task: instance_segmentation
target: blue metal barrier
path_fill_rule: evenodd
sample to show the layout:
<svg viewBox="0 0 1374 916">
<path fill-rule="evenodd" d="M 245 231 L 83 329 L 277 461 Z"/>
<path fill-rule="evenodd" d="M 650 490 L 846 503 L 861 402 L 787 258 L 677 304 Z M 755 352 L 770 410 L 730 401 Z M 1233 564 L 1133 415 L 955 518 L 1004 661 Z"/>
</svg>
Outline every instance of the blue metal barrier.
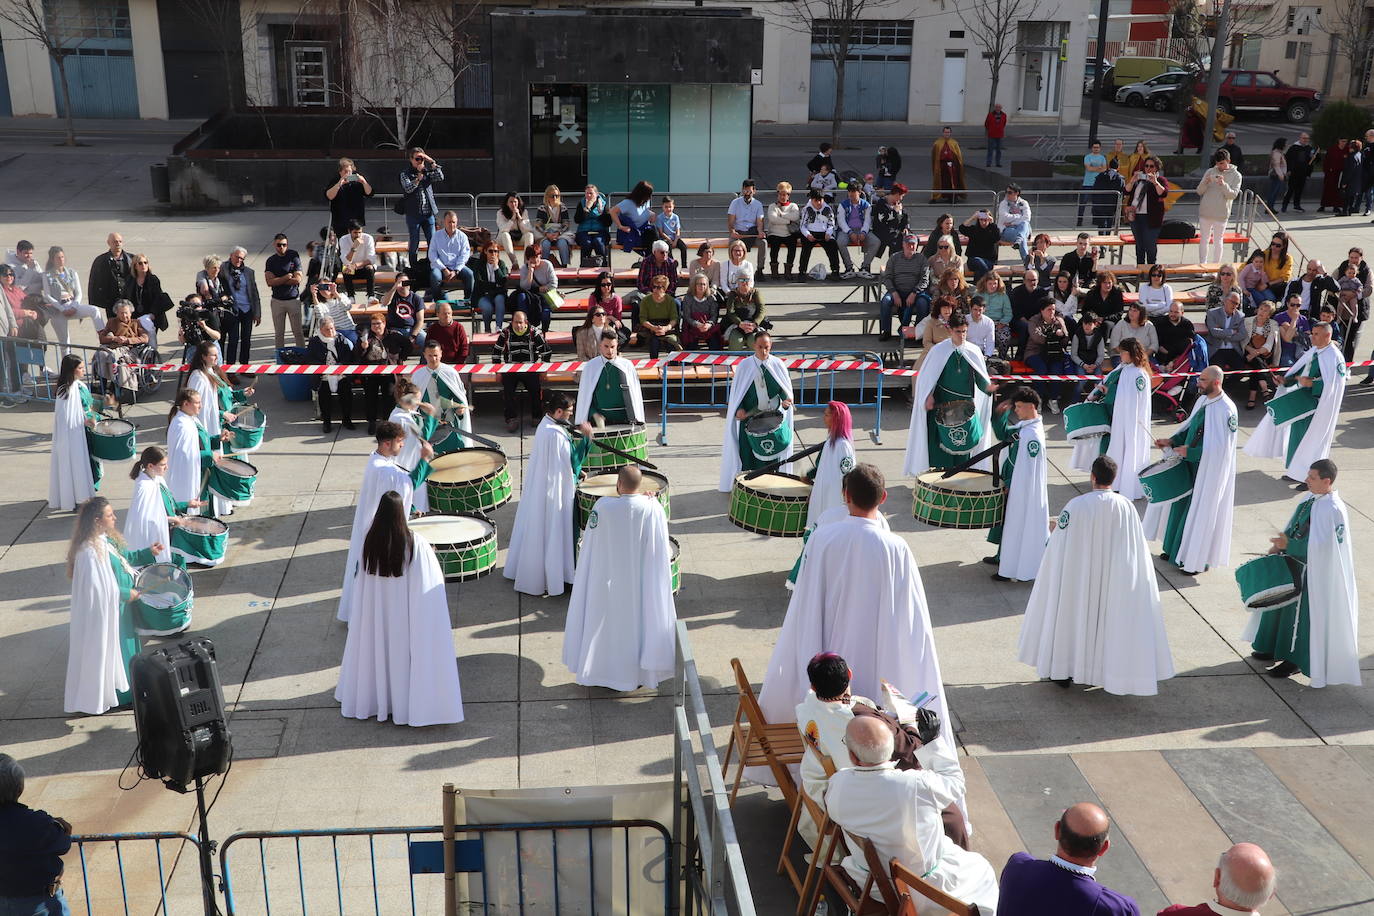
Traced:
<svg viewBox="0 0 1374 916">
<path fill-rule="evenodd" d="M 145 833 L 78 835 L 72 837 L 81 871 L 79 892 L 69 876 L 64 876 L 64 890 L 73 914 L 85 913 L 89 916 L 117 912 L 106 901 L 115 896 L 114 890 L 106 886 L 112 875 L 117 875 L 119 911 L 125 915 L 146 912 L 156 904 L 157 913 L 167 916 L 173 911 L 203 913 L 198 841 L 195 837 L 180 832 L 149 832 Z M 156 900 L 148 893 L 150 874 L 133 862 L 129 866 L 133 876 L 126 875 L 126 856 L 132 858 L 146 853 L 146 844 L 151 844 L 158 880 Z M 171 893 L 172 879 L 182 856 L 188 849 L 185 844 L 190 844 L 189 855 L 182 871 L 186 875 L 184 892 Z M 101 861 L 100 846 L 110 846 L 113 854 L 113 870 Z M 163 843 L 176 844 L 164 858 Z M 132 844 L 136 851 L 125 852 Z"/>
<path fill-rule="evenodd" d="M 0 406 L 10 406 L 28 401 L 55 402 L 58 373 L 63 356 L 70 352 L 80 356 L 86 363 L 86 385 L 99 397 L 114 389 L 113 375 L 115 358 L 108 348 L 70 344 L 64 345 L 54 341 L 24 338 L 2 338 L 0 342 Z M 152 370 L 134 370 L 137 377 L 138 389 L 130 389 L 135 396 L 154 394 L 162 380 L 162 373 Z"/>
<path fill-rule="evenodd" d="M 884 378 L 880 356 L 870 351 L 846 350 L 773 352 L 781 360 L 856 360 L 867 364 L 861 368 L 845 369 L 791 368 L 788 375 L 793 381 L 795 407 L 824 407 L 830 400 L 842 400 L 851 408 L 873 408 L 874 416 L 870 435 L 874 444 L 881 444 L 881 414 Z M 659 444 L 667 445 L 669 409 L 724 409 L 728 405 L 729 386 L 733 375 L 733 366 L 669 361 L 660 370 L 663 398 Z M 749 351 L 692 351 L 692 356 L 719 356 L 740 357 L 753 356 Z M 713 369 L 707 380 L 698 380 L 693 373 L 683 373 L 682 367 L 703 367 Z M 846 397 L 836 398 L 836 391 L 843 391 Z"/>
</svg>

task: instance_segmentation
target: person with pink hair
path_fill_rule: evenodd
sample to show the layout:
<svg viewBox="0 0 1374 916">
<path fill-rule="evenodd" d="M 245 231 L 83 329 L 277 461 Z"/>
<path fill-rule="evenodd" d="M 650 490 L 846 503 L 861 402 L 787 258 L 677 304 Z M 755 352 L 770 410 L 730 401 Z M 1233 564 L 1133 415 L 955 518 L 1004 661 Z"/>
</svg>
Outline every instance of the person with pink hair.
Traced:
<svg viewBox="0 0 1374 916">
<path fill-rule="evenodd" d="M 847 405 L 840 401 L 830 401 L 825 409 L 824 415 L 828 436 L 815 465 L 807 476 L 814 482 L 808 509 L 807 528 L 815 526 L 827 510 L 836 506 L 844 507 L 842 488 L 844 475 L 853 469 L 856 461 L 853 442 L 851 413 Z"/>
</svg>

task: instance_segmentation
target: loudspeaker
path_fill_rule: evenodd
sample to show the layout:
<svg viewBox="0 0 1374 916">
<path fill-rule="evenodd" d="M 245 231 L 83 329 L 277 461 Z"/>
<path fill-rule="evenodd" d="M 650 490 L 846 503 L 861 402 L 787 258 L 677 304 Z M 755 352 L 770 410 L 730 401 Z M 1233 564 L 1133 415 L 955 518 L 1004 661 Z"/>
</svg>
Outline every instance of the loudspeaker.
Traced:
<svg viewBox="0 0 1374 916">
<path fill-rule="evenodd" d="M 232 755 L 231 736 L 225 719 L 222 690 L 217 671 L 213 644 L 206 638 L 193 638 L 175 646 L 148 650 L 132 658 L 130 667 L 135 721 L 139 741 L 138 756 L 143 770 L 149 778 L 162 778 L 170 789 L 187 793 L 198 778 L 226 772 Z"/>
</svg>

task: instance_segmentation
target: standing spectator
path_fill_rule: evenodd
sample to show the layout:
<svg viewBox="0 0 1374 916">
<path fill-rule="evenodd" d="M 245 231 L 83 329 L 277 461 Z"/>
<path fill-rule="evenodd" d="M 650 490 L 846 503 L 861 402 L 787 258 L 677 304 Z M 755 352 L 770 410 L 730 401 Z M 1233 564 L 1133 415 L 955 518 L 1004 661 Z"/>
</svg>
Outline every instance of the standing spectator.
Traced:
<svg viewBox="0 0 1374 916">
<path fill-rule="evenodd" d="M 845 269 L 844 279 L 854 279 L 858 277 L 849 250 L 850 245 L 857 247 L 860 252 L 864 251 L 871 224 L 871 205 L 862 195 L 862 190 L 856 182 L 847 187 L 845 199 L 840 202 L 838 209 L 839 225 L 837 235 L 838 250 Z"/>
<path fill-rule="evenodd" d="M 77 272 L 67 265 L 64 249 L 59 246 L 52 246 L 49 250 L 43 277 L 42 294 L 54 332 L 59 342 L 65 346 L 70 343 L 70 322 L 90 318 L 94 327 L 98 328 L 107 314 L 93 305 L 82 302 L 82 286 Z M 132 260 L 130 257 L 130 276 L 120 287 L 127 293 L 132 283 Z M 117 302 L 126 301 L 127 296 L 122 296 Z M 112 307 L 107 317 L 113 317 Z"/>
<path fill-rule="evenodd" d="M 1021 198 L 1021 188 L 1015 184 L 1009 184 L 1006 189 L 1005 196 L 998 205 L 996 223 L 1000 233 L 1000 240 L 1015 244 L 1020 253 L 1023 266 L 1029 262 L 1029 241 L 1031 233 L 1031 209 L 1028 203 Z"/>
<path fill-rule="evenodd" d="M 1060 259 L 1059 267 L 1061 272 L 1067 272 L 1072 277 L 1076 287 L 1085 289 L 1093 283 L 1099 252 L 1090 246 L 1091 236 L 1086 232 L 1079 232 L 1076 238 L 1075 248 Z"/>
<path fill-rule="evenodd" d="M 1357 204 L 1362 205 L 1364 217 L 1370 215 L 1370 203 L 1374 196 L 1374 129 L 1366 131 L 1361 143 L 1362 157 L 1361 165 L 1362 169 L 1360 184 L 1361 190 L 1358 196 Z"/>
<path fill-rule="evenodd" d="M 1007 117 L 1000 103 L 996 103 L 985 118 L 984 127 L 988 143 L 986 163 L 986 167 L 990 168 L 994 167 L 994 153 L 996 168 L 1002 168 L 1002 160 L 1003 143 L 1007 122 Z"/>
<path fill-rule="evenodd" d="M 362 333 L 354 352 L 356 362 L 361 365 L 375 366 L 396 365 L 403 361 L 397 349 L 397 340 L 389 334 L 386 328 L 386 316 L 380 313 L 373 313 L 370 317 L 367 327 Z M 368 434 L 375 434 L 380 405 L 391 401 L 392 376 L 388 374 L 364 374 L 359 377 L 364 393 Z"/>
<path fill-rule="evenodd" d="M 1269 246 L 1264 255 L 1263 265 L 1273 300 L 1277 301 L 1283 296 L 1286 288 L 1293 275 L 1293 261 L 1289 251 L 1289 238 L 1285 231 L 1279 230 L 1274 233 Z"/>
<path fill-rule="evenodd" d="M 354 162 L 348 158 L 340 158 L 338 162 L 338 179 L 326 188 L 325 195 L 330 203 L 331 230 L 341 240 L 354 222 L 361 226 L 366 224 L 366 199 L 373 196 L 374 191 L 367 179 L 358 172 Z"/>
<path fill-rule="evenodd" d="M 1359 281 L 1361 288 L 1354 320 L 1349 322 L 1344 337 L 1345 357 L 1348 362 L 1354 360 L 1354 353 L 1362 325 L 1368 319 L 1371 295 L 1374 291 L 1374 283 L 1371 283 L 1371 272 L 1369 264 L 1364 261 L 1362 249 L 1358 247 L 1350 247 L 1347 259 L 1340 264 L 1335 272 L 1337 277 L 1347 277 L 1349 268 L 1353 265 L 1355 269 L 1355 278 Z"/>
<path fill-rule="evenodd" d="M 668 276 L 660 274 L 653 277 L 650 293 L 639 301 L 635 326 L 641 338 L 648 347 L 650 358 L 656 359 L 663 349 L 673 350 L 681 349 L 679 333 L 680 323 L 679 303 L 668 291 Z"/>
<path fill-rule="evenodd" d="M 1135 175 L 1143 170 L 1145 160 L 1153 156 L 1147 144 L 1143 139 L 1136 142 L 1133 153 L 1127 156 L 1125 164 L 1120 170 L 1127 181 Z"/>
<path fill-rule="evenodd" d="M 903 239 L 900 251 L 889 258 L 883 274 L 883 282 L 886 290 L 880 302 L 879 327 L 879 340 L 890 340 L 893 309 L 899 312 L 899 328 L 926 317 L 930 309 L 930 277 L 927 259 L 918 251 L 916 235 L 907 234 Z"/>
<path fill-rule="evenodd" d="M 722 324 L 726 349 L 732 350 L 745 350 L 752 349 L 756 337 L 761 330 L 766 330 L 766 307 L 761 295 L 753 285 L 751 274 L 741 274 L 725 305 L 725 316 Z"/>
<path fill-rule="evenodd" d="M 652 224 L 654 215 L 651 205 L 654 187 L 650 182 L 640 180 L 624 199 L 611 210 L 610 215 L 616 230 L 616 243 L 626 252 L 638 252 L 643 256 L 654 239 Z"/>
<path fill-rule="evenodd" d="M 233 307 L 233 298 L 228 276 L 224 268 L 224 264 L 220 257 L 212 254 L 204 257 L 202 261 L 203 269 L 196 274 L 194 285 L 196 291 L 205 302 L 224 305 L 227 309 Z"/>
<path fill-rule="evenodd" d="M 1101 142 L 1095 141 L 1090 144 L 1090 150 L 1083 158 L 1084 174 L 1082 182 L 1083 191 L 1079 193 L 1077 209 L 1077 225 L 1082 226 L 1085 212 L 1091 205 L 1093 201 L 1093 194 L 1089 193 L 1095 190 L 1095 183 L 1098 176 L 1107 170 L 1107 160 L 1101 151 Z"/>
<path fill-rule="evenodd" d="M 355 427 L 351 415 L 352 397 L 352 380 L 350 375 L 322 375 L 317 377 L 316 391 L 323 433 L 327 434 L 332 431 L 334 402 L 338 401 L 340 418 L 345 429 L 352 431 Z M 355 360 L 352 341 L 338 333 L 333 317 L 323 316 L 307 346 L 307 358 L 310 364 L 328 366 L 352 364 Z"/>
<path fill-rule="evenodd" d="M 594 184 L 588 184 L 584 189 L 584 196 L 579 202 L 574 214 L 576 229 L 574 239 L 580 250 L 583 265 L 594 267 L 608 266 L 608 229 L 611 224 L 611 218 L 608 212 L 606 199 Z"/>
<path fill-rule="evenodd" d="M 1311 319 L 1301 311 L 1301 301 L 1295 294 L 1286 300 L 1285 309 L 1276 316 L 1275 320 L 1278 327 L 1280 339 L 1279 365 L 1285 367 L 1293 365 L 1297 360 L 1310 346 Z"/>
<path fill-rule="evenodd" d="M 409 235 L 408 256 L 408 266 L 414 270 L 417 262 L 420 236 L 428 243 L 435 232 L 438 209 L 432 185 L 445 179 L 442 167 L 419 147 L 412 147 L 408 153 L 409 165 L 399 173 L 399 182 L 403 194 L 402 205 Z"/>
<path fill-rule="evenodd" d="M 820 142 L 818 152 L 809 159 L 807 163 L 808 175 L 808 183 L 821 169 L 822 165 L 830 163 L 831 159 L 832 144 L 829 142 Z"/>
<path fill-rule="evenodd" d="M 1241 298 L 1237 290 L 1225 299 L 1221 308 L 1208 311 L 1206 315 L 1206 323 L 1209 351 L 1209 362 L 1226 370 L 1239 370 L 1243 368 L 1244 361 L 1242 348 L 1246 337 L 1245 319 L 1240 307 Z"/>
<path fill-rule="evenodd" d="M 305 288 L 310 288 L 318 283 L 323 272 L 323 262 L 321 256 L 324 249 L 322 245 L 314 240 L 307 241 L 305 252 L 306 266 Z"/>
<path fill-rule="evenodd" d="M 473 271 L 473 282 L 472 299 L 482 318 L 485 332 L 491 333 L 493 319 L 498 330 L 504 323 L 507 299 L 506 284 L 508 273 L 505 265 L 500 261 L 501 246 L 495 241 L 487 243 L 482 260 Z"/>
<path fill-rule="evenodd" d="M 72 843 L 72 827 L 66 820 L 26 806 L 19 801 L 25 789 L 25 773 L 19 763 L 8 754 L 0 753 L 0 912 L 28 916 L 69 916 L 69 906 L 60 885 L 63 868 L 62 856 L 70 850 Z"/>
<path fill-rule="evenodd" d="M 430 303 L 442 298 L 445 284 L 457 281 L 464 291 L 464 298 L 470 302 L 472 298 L 473 274 L 468 265 L 471 255 L 471 243 L 466 233 L 459 227 L 457 213 L 447 209 L 442 215 L 442 229 L 431 238 L 429 248 L 429 284 L 427 295 Z"/>
<path fill-rule="evenodd" d="M 941 129 L 941 134 L 932 145 L 931 158 L 933 192 L 931 199 L 932 204 L 943 199 L 952 204 L 956 204 L 963 196 L 952 192 L 966 190 L 963 155 L 959 143 L 952 136 L 952 129 L 946 126 Z"/>
<path fill-rule="evenodd" d="M 1225 131 L 1225 139 L 1223 144 L 1220 149 L 1225 150 L 1230 157 L 1233 167 L 1244 176 L 1244 158 L 1242 150 L 1237 144 L 1237 135 L 1231 130 Z"/>
<path fill-rule="evenodd" d="M 508 192 L 497 211 L 496 220 L 497 233 L 495 241 L 500 248 L 505 250 L 511 270 L 517 268 L 519 264 L 516 254 L 517 249 L 522 250 L 533 239 L 533 229 L 520 196 L 515 192 Z M 604 198 L 600 203 L 604 213 Z"/>
<path fill-rule="evenodd" d="M 301 293 L 304 274 L 302 262 L 298 253 L 290 247 L 286 234 L 278 233 L 274 238 L 274 254 L 268 257 L 264 266 L 264 278 L 271 291 L 271 312 L 274 330 L 276 349 L 284 346 L 285 327 L 289 319 L 296 347 L 303 346 Z"/>
<path fill-rule="evenodd" d="M 351 315 L 352 303 L 350 298 L 339 295 L 337 286 L 333 281 L 323 280 L 310 287 L 310 293 L 319 321 L 328 316 L 333 320 L 337 333 L 348 340 L 353 345 L 358 344 L 358 332 L 356 323 Z"/>
<path fill-rule="evenodd" d="M 131 255 L 123 249 L 123 239 L 121 233 L 113 232 L 107 236 L 107 251 L 96 257 L 92 265 L 87 286 L 89 304 L 105 311 L 107 317 L 112 314 L 114 301 L 127 298 L 127 285 L 133 274 Z M 38 293 L 38 289 L 29 288 L 26 277 L 19 276 L 19 282 L 31 293 Z M 32 254 L 32 245 L 28 250 Z"/>
<path fill-rule="evenodd" d="M 400 362 L 404 362 L 417 350 L 422 349 L 425 341 L 423 317 L 425 308 L 420 294 L 413 289 L 408 274 L 402 271 L 397 276 L 382 303 L 386 310 L 386 329 L 389 347 L 399 355 Z"/>
<path fill-rule="evenodd" d="M 661 202 L 659 212 L 654 222 L 655 231 L 659 239 L 667 244 L 670 248 L 677 247 L 680 256 L 679 263 L 685 264 L 687 260 L 687 249 L 681 235 L 681 219 L 675 212 L 675 202 L 673 198 L 665 196 Z"/>
<path fill-rule="evenodd" d="M 1286 139 L 1281 137 L 1275 139 L 1269 155 L 1268 176 L 1269 185 L 1265 195 L 1265 203 L 1271 212 L 1277 209 L 1281 193 L 1285 192 L 1288 179 L 1288 167 L 1284 151 L 1286 144 Z"/>
<path fill-rule="evenodd" d="M 1242 178 L 1238 170 L 1233 167 L 1228 154 L 1224 149 L 1219 149 L 1212 154 L 1212 165 L 1203 176 L 1197 188 L 1199 196 L 1198 214 L 1199 220 L 1199 260 L 1203 264 L 1219 263 L 1223 256 L 1226 226 L 1230 216 L 1233 201 L 1239 196 L 1242 186 Z"/>
<path fill-rule="evenodd" d="M 455 320 L 451 304 L 442 300 L 436 307 L 436 320 L 429 324 L 426 331 L 426 347 L 436 341 L 441 349 L 441 362 L 451 365 L 461 365 L 467 362 L 469 354 L 469 343 L 468 336 L 461 322 Z"/>
<path fill-rule="evenodd" d="M 1253 843 L 1239 843 L 1232 846 L 1222 855 L 1214 872 L 1212 885 L 1216 900 L 1195 906 L 1176 904 L 1161 910 L 1157 916 L 1215 916 L 1222 913 L 1255 914 L 1274 896 L 1277 884 L 1275 869 L 1263 849 Z"/>
<path fill-rule="evenodd" d="M 1339 215 L 1344 209 L 1344 197 L 1341 190 L 1345 160 L 1349 151 L 1349 140 L 1342 138 L 1327 149 L 1323 159 L 1323 181 L 1321 195 L 1317 212 L 1331 211 Z"/>
<path fill-rule="evenodd" d="M 682 339 L 683 349 L 692 350 L 697 348 L 705 342 L 707 349 L 716 350 L 725 349 L 719 319 L 719 303 L 711 292 L 708 279 L 703 273 L 692 274 L 687 290 L 680 300 L 680 308 L 682 323 Z"/>
<path fill-rule="evenodd" d="M 1336 209 L 1338 215 L 1352 215 L 1358 210 L 1360 200 L 1364 192 L 1364 167 L 1365 159 L 1370 157 L 1358 139 L 1349 142 L 1338 179 L 1340 187 L 1340 203 Z"/>
<path fill-rule="evenodd" d="M 159 278 L 152 272 L 148 256 L 136 253 L 133 257 L 134 276 L 129 288 L 129 300 L 133 305 L 133 316 L 144 329 L 156 347 L 156 332 L 168 330 L 167 315 L 173 308 L 170 296 L 164 292 Z"/>
<path fill-rule="evenodd" d="M 991 213 L 986 208 L 976 211 L 960 225 L 961 232 L 967 240 L 965 251 L 968 265 L 976 278 L 993 270 L 998 260 L 1001 232 L 995 224 Z"/>
<path fill-rule="evenodd" d="M 551 317 L 550 294 L 556 293 L 558 286 L 557 275 L 551 263 L 543 259 L 538 246 L 530 245 L 525 250 L 525 261 L 520 270 L 516 288 L 510 298 L 514 308 L 524 312 L 526 316 L 538 315 L 541 332 L 547 330 Z M 536 406 L 539 398 L 535 396 Z"/>
<path fill-rule="evenodd" d="M 1309 133 L 1303 131 L 1295 144 L 1289 147 L 1284 156 L 1287 165 L 1288 185 L 1282 203 L 1282 211 L 1286 213 L 1290 200 L 1296 212 L 1305 212 L 1301 200 L 1306 182 L 1312 171 L 1316 150 L 1311 146 Z"/>
<path fill-rule="evenodd" d="M 363 231 L 362 223 L 355 219 L 349 223 L 346 230 L 348 234 L 340 238 L 340 245 L 342 265 L 341 269 L 346 293 L 352 298 L 355 294 L 354 280 L 361 278 L 366 282 L 366 295 L 370 297 L 375 294 L 375 273 L 377 256 L 374 236 Z"/>
<path fill-rule="evenodd" d="M 1174 299 L 1174 290 L 1166 281 L 1166 273 L 1163 265 L 1152 265 L 1148 270 L 1145 283 L 1140 286 L 1138 292 L 1138 300 L 1148 316 L 1153 318 L 1167 314 Z"/>
<path fill-rule="evenodd" d="M 776 200 L 765 209 L 764 226 L 772 280 L 792 279 L 797 243 L 800 236 L 800 211 L 798 205 L 790 200 L 792 185 L 784 180 L 776 185 Z M 785 272 L 780 274 L 778 268 L 778 258 L 781 249 L 786 249 Z"/>
<path fill-rule="evenodd" d="M 551 259 L 556 248 L 559 267 L 570 267 L 571 246 L 574 235 L 572 219 L 566 207 L 562 204 L 560 187 L 551 184 L 546 187 L 541 205 L 537 208 L 533 223 L 542 257 Z"/>
<path fill-rule="evenodd" d="M 1094 193 L 1092 206 L 1093 222 L 1101 233 L 1111 233 L 1117 224 L 1117 218 L 1121 211 L 1120 201 L 1124 198 L 1126 184 L 1119 170 L 1112 165 L 1113 159 L 1109 159 L 1107 169 L 1096 177 L 1092 185 Z"/>
<path fill-rule="evenodd" d="M 492 356 L 492 363 L 534 363 L 547 361 L 552 354 L 540 330 L 531 325 L 524 311 L 515 310 L 510 323 L 499 332 Z M 537 372 L 501 373 L 504 415 L 508 432 L 515 432 L 519 427 L 519 413 L 516 400 L 517 388 L 523 385 L 530 398 L 531 422 L 536 426 L 542 419 L 542 375 Z M 531 245 L 527 251 L 527 267 L 530 249 L 538 255 L 538 249 Z"/>
<path fill-rule="evenodd" d="M 1164 219 L 1167 188 L 1159 177 L 1160 164 L 1157 158 L 1150 156 L 1145 159 L 1140 171 L 1133 175 L 1127 187 L 1127 214 L 1135 239 L 1136 263 L 1143 265 L 1156 263 L 1158 235 Z"/>
<path fill-rule="evenodd" d="M 910 232 L 909 215 L 904 211 L 903 199 L 907 192 L 906 186 L 896 182 L 888 191 L 884 199 L 873 204 L 870 219 L 870 232 L 864 253 L 864 259 L 860 268 L 860 273 L 870 273 L 873 259 L 884 252 L 890 253 L 899 250 L 902 238 Z"/>
<path fill-rule="evenodd" d="M 896 147 L 880 146 L 877 153 L 876 162 L 876 179 L 875 188 L 882 190 L 890 190 L 896 182 L 897 176 L 900 171 L 902 163 L 900 153 Z"/>
<path fill-rule="evenodd" d="M 17 244 L 15 250 L 9 253 L 7 263 L 12 267 L 17 285 L 27 294 L 37 297 L 42 295 L 42 268 L 37 262 L 33 243 L 27 240 L 20 240 Z M 96 274 L 93 268 L 92 277 Z"/>
<path fill-rule="evenodd" d="M 760 266 L 765 262 L 768 255 L 764 229 L 764 207 L 755 195 L 755 182 L 751 179 L 746 179 L 742 181 L 740 194 L 731 201 L 727 213 L 727 226 L 730 239 L 743 241 L 747 248 L 758 246 Z"/>
<path fill-rule="evenodd" d="M 1165 316 L 1153 319 L 1161 357 L 1160 361 L 1163 366 L 1169 367 L 1183 356 L 1191 351 L 1195 331 L 1193 323 L 1185 317 L 1183 304 L 1179 302 L 1172 302 Z"/>
<path fill-rule="evenodd" d="M 1132 899 L 1101 884 L 1093 878 L 1098 860 L 1108 852 L 1110 823 L 1105 811 L 1095 804 L 1079 803 L 1067 808 L 1053 829 L 1058 851 L 1050 860 L 1038 860 L 1023 852 L 1014 853 L 1003 868 L 1000 880 L 998 913 L 1004 916 L 1041 916 L 1048 913 L 1057 916 L 1140 916 L 1138 907 Z"/>
<path fill-rule="evenodd" d="M 817 245 L 821 246 L 828 257 L 832 279 L 840 279 L 838 251 L 835 235 L 837 222 L 833 208 L 826 202 L 821 191 L 813 189 L 809 193 L 808 204 L 801 210 L 801 254 L 799 268 L 799 279 L 805 280 L 812 251 Z"/>
<path fill-rule="evenodd" d="M 1246 319 L 1245 338 L 1243 345 L 1243 358 L 1246 366 L 1254 371 L 1250 375 L 1247 409 L 1255 409 L 1257 398 L 1268 400 L 1273 382 L 1273 374 L 1270 370 L 1280 364 L 1281 343 L 1277 322 L 1272 318 L 1273 310 L 1272 302 L 1261 303 L 1255 316 Z"/>
<path fill-rule="evenodd" d="M 229 253 L 227 267 L 223 271 L 228 284 L 229 293 L 232 303 L 232 311 L 224 318 L 224 362 L 244 364 L 250 362 L 250 354 L 252 329 L 261 323 L 260 295 L 254 270 L 246 265 L 247 250 L 241 246 L 235 246 Z"/>
</svg>

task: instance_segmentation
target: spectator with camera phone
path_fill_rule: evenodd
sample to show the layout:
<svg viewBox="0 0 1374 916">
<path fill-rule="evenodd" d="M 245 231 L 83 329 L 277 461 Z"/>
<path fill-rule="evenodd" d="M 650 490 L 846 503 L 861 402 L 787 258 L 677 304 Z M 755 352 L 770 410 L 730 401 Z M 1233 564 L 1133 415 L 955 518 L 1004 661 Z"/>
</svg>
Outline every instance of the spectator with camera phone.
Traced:
<svg viewBox="0 0 1374 916">
<path fill-rule="evenodd" d="M 394 341 L 394 348 L 399 354 L 403 363 L 416 350 L 423 348 L 425 337 L 423 320 L 425 308 L 420 294 L 412 288 L 408 275 L 401 271 L 382 302 L 387 311 L 386 318 L 387 337 Z"/>
<path fill-rule="evenodd" d="M 1070 339 L 1066 324 L 1052 298 L 1047 296 L 1041 299 L 1038 314 L 1029 321 L 1029 333 L 1024 352 L 1024 360 L 1039 375 L 1076 375 L 1075 367 L 1068 355 Z M 1060 410 L 1060 400 L 1072 390 L 1072 383 L 1053 383 L 1038 381 L 1033 385 L 1042 398 L 1048 398 L 1051 412 L 1058 414 Z"/>
<path fill-rule="evenodd" d="M 340 241 L 348 234 L 351 224 L 355 222 L 360 226 L 365 224 L 365 199 L 374 195 L 374 190 L 366 178 L 357 171 L 355 163 L 350 158 L 341 158 L 338 162 L 338 180 L 325 189 L 325 196 L 330 202 L 331 228 Z"/>
</svg>

